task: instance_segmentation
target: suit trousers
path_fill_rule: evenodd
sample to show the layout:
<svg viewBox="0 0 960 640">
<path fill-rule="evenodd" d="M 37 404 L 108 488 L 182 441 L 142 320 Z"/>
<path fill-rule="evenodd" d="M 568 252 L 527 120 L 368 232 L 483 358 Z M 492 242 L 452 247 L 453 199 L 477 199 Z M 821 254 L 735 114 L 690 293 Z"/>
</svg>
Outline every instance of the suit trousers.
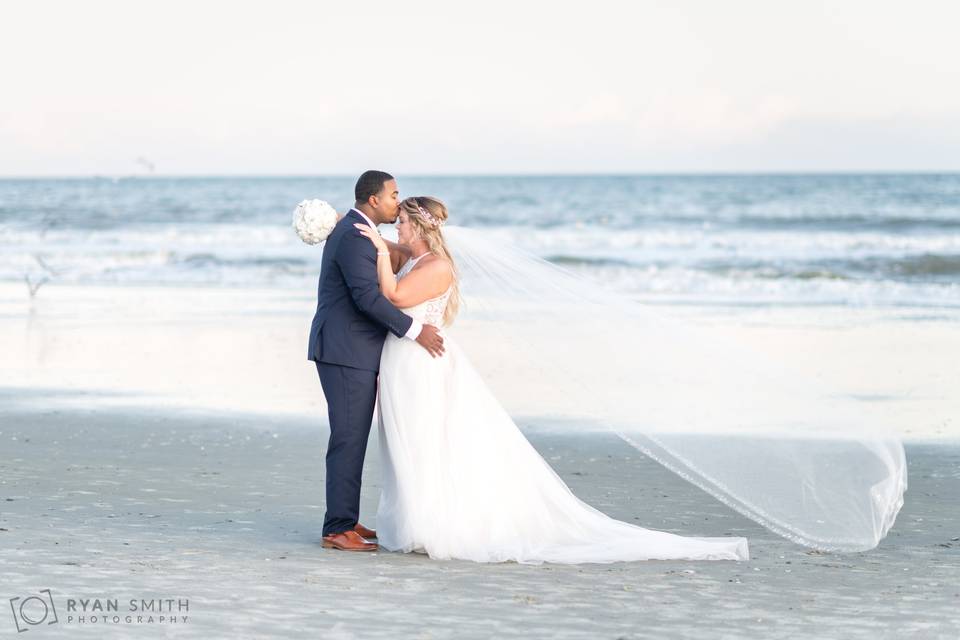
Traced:
<svg viewBox="0 0 960 640">
<path fill-rule="evenodd" d="M 323 527 L 323 536 L 350 530 L 358 523 L 362 474 L 367 445 L 375 407 L 377 388 L 377 372 L 320 362 L 315 362 L 327 402 L 330 434 L 326 456 L 326 510 Z"/>
</svg>

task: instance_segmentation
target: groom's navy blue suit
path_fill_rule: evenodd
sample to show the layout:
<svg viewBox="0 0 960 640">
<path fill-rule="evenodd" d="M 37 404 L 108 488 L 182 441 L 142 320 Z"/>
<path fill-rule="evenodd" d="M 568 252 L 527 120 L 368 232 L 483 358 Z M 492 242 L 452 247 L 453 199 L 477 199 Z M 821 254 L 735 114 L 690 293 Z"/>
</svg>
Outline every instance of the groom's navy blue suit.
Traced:
<svg viewBox="0 0 960 640">
<path fill-rule="evenodd" d="M 352 210 L 339 221 L 327 239 L 323 250 L 318 288 L 318 304 L 309 335 L 308 359 L 315 361 L 328 408 L 330 435 L 326 459 L 326 495 L 327 507 L 323 527 L 324 536 L 352 529 L 358 522 L 362 469 L 375 406 L 380 356 L 388 330 L 402 338 L 414 322 L 380 294 L 376 263 L 376 247 L 352 226 L 356 223 L 367 223 L 361 215 Z"/>
</svg>

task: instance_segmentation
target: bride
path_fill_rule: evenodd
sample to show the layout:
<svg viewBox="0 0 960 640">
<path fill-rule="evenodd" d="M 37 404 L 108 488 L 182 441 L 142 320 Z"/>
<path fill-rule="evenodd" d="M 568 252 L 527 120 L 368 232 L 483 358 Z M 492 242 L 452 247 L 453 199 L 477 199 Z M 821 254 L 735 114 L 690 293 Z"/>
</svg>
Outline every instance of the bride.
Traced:
<svg viewBox="0 0 960 640">
<path fill-rule="evenodd" d="M 377 515 L 377 542 L 387 550 L 425 553 L 435 559 L 462 559 L 480 562 L 561 563 L 601 563 L 652 559 L 749 560 L 746 537 L 687 537 L 641 527 L 614 519 L 578 499 L 532 446 L 490 391 L 454 340 L 445 335 L 445 352 L 436 358 L 411 341 L 388 336 L 381 355 L 379 382 L 379 423 L 383 484 Z M 454 320 L 460 300 L 456 268 L 441 231 L 449 213 L 442 201 L 428 196 L 402 200 L 397 226 L 399 244 L 387 243 L 371 226 L 359 224 L 355 227 L 376 246 L 379 283 L 384 296 L 408 315 L 424 323 L 446 328 Z"/>
</svg>

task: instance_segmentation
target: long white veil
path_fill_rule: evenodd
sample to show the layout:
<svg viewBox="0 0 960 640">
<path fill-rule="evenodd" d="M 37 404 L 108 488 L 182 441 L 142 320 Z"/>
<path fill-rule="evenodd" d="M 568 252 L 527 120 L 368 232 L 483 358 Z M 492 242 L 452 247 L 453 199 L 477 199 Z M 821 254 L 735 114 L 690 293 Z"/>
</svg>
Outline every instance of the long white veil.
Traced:
<svg viewBox="0 0 960 640">
<path fill-rule="evenodd" d="M 903 445 L 895 434 L 874 432 L 868 417 L 812 378 L 786 370 L 760 346 L 700 322 L 686 320 L 652 305 L 642 304 L 476 230 L 448 225 L 443 231 L 459 268 L 464 307 L 450 330 L 511 414 L 522 420 L 613 431 L 630 444 L 746 516 L 799 544 L 830 551 L 860 551 L 874 548 L 892 526 L 908 486 Z"/>
</svg>

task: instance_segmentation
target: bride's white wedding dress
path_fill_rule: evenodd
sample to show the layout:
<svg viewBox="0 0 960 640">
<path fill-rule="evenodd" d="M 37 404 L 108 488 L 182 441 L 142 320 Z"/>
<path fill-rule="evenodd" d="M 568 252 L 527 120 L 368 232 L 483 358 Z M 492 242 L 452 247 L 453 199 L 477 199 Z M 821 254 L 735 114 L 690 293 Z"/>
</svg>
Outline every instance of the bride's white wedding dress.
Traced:
<svg viewBox="0 0 960 640">
<path fill-rule="evenodd" d="M 747 539 L 739 537 L 684 537 L 615 520 L 578 499 L 522 434 L 451 337 L 445 334 L 445 354 L 435 359 L 415 341 L 388 335 L 381 357 L 379 393 L 379 429 L 382 469 L 382 488 L 376 523 L 379 545 L 387 550 L 424 552 L 437 559 L 462 559 L 484 562 L 516 561 L 522 563 L 602 563 L 652 559 L 749 560 Z M 403 311 L 422 322 L 441 326 L 449 292 Z M 411 258 L 397 274 L 398 280 L 408 273 L 417 261 Z"/>
</svg>

